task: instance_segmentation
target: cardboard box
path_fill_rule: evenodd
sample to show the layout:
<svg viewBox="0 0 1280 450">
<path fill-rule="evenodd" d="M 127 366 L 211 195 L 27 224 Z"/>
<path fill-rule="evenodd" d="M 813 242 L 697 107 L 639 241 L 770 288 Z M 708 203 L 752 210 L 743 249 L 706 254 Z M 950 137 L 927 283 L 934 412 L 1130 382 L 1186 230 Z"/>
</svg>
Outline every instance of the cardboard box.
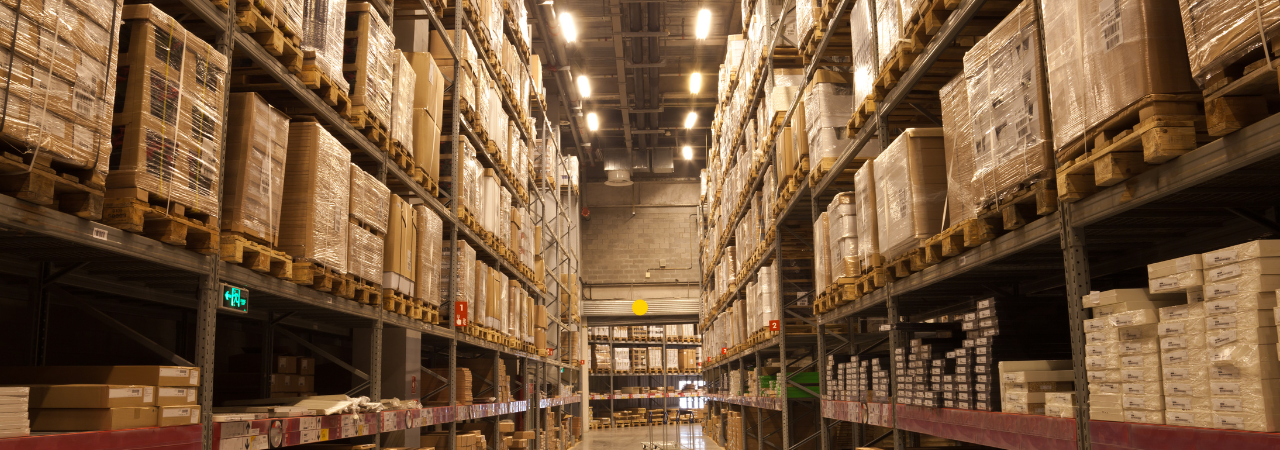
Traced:
<svg viewBox="0 0 1280 450">
<path fill-rule="evenodd" d="M 233 93 L 230 98 L 226 153 L 224 162 L 225 176 L 221 224 L 223 230 L 239 233 L 271 246 L 277 244 L 289 129 L 289 117 L 269 104 L 257 93 Z"/>
<path fill-rule="evenodd" d="M 288 374 L 272 374 L 270 378 L 270 391 L 273 393 L 294 393 L 299 392 L 295 379 L 296 375 Z"/>
<path fill-rule="evenodd" d="M 415 210 L 398 195 L 393 194 L 390 201 L 391 205 L 388 233 L 383 253 L 384 259 L 382 289 L 392 289 L 408 296 L 414 296 L 416 275 L 415 268 L 415 251 L 419 243 L 418 232 L 418 223 Z"/>
<path fill-rule="evenodd" d="M 36 385 L 30 387 L 29 408 L 113 408 L 154 406 L 156 402 L 156 388 L 151 386 L 94 384 L 72 384 L 68 385 Z"/>
<path fill-rule="evenodd" d="M 1200 270 L 1204 268 L 1201 254 L 1194 254 L 1186 256 L 1154 263 L 1148 265 L 1148 279 L 1154 279 L 1161 278 L 1195 270 Z"/>
<path fill-rule="evenodd" d="M 393 83 L 393 63 L 391 59 L 394 39 L 390 29 L 370 4 L 365 2 L 348 2 L 346 6 L 346 27 L 343 58 L 343 76 L 351 83 L 350 98 L 352 106 L 356 107 L 356 112 L 362 112 L 371 116 L 385 126 L 391 125 L 391 98 Z"/>
<path fill-rule="evenodd" d="M 30 414 L 30 427 L 32 431 L 100 431 L 135 428 L 150 427 L 156 426 L 158 422 L 158 409 L 154 407 L 129 407 L 127 408 L 67 409 L 31 409 Z"/>
<path fill-rule="evenodd" d="M 534 327 L 544 330 L 547 329 L 549 324 L 548 315 L 545 305 L 536 305 L 533 314 L 533 323 Z"/>
<path fill-rule="evenodd" d="M 193 387 L 157 387 L 156 391 L 155 406 L 161 407 L 166 406 L 193 405 L 198 404 L 198 389 Z"/>
<path fill-rule="evenodd" d="M 272 370 L 276 373 L 285 374 L 296 374 L 298 371 L 297 357 L 284 355 L 275 355 L 275 368 Z"/>
<path fill-rule="evenodd" d="M 548 348 L 546 336 L 546 330 L 542 329 L 536 329 L 534 332 L 534 344 L 535 348 L 540 349 L 544 349 Z"/>
<path fill-rule="evenodd" d="M 430 114 L 429 110 L 425 108 L 414 108 L 412 112 L 413 126 L 413 135 L 414 148 L 413 153 L 415 164 L 434 180 L 439 181 L 444 177 L 452 177 L 452 174 L 440 174 L 440 149 L 441 129 L 439 124 Z"/>
<path fill-rule="evenodd" d="M 447 49 L 442 49 L 442 53 L 427 53 L 421 52 L 405 53 L 406 58 L 417 77 L 414 88 L 414 95 L 413 110 L 425 110 L 429 117 L 436 122 L 440 121 L 442 114 L 444 87 L 446 83 L 445 76 L 437 62 L 435 56 L 442 54 L 448 57 L 449 53 Z M 436 33 L 432 33 L 432 40 L 435 41 L 439 39 Z M 453 73 L 448 73 L 449 78 L 453 78 Z"/>
<path fill-rule="evenodd" d="M 347 221 L 350 203 L 350 165 L 351 153 L 325 129 L 315 122 L 296 122 L 290 124 L 289 149 L 286 166 L 279 249 L 296 258 L 319 263 L 332 270 L 343 271 L 347 265 L 348 238 Z"/>
<path fill-rule="evenodd" d="M 308 357 L 298 357 L 298 366 L 299 370 L 298 373 L 302 375 L 315 375 L 315 359 Z"/>
<path fill-rule="evenodd" d="M 510 433 L 515 431 L 515 426 L 513 421 L 509 420 L 503 420 L 499 422 L 499 432 L 504 433 Z"/>
<path fill-rule="evenodd" d="M 158 413 L 157 426 L 163 427 L 188 425 L 200 423 L 200 407 L 197 405 L 185 405 L 181 406 L 174 406 L 158 407 Z"/>
<path fill-rule="evenodd" d="M 101 384 L 167 386 L 199 386 L 200 369 L 191 367 L 167 366 L 42 366 L 38 367 L 7 367 L 0 371 L 0 383 L 29 385 L 36 384 Z"/>
<path fill-rule="evenodd" d="M 359 221 L 375 232 L 381 234 L 386 234 L 390 213 L 390 198 L 391 194 L 389 188 L 370 173 L 365 171 L 355 164 L 349 163 L 350 175 L 349 209 L 351 217 Z"/>
<path fill-rule="evenodd" d="M 918 128 L 905 130 L 875 161 L 874 179 L 876 193 L 887 193 L 877 197 L 876 221 L 878 229 L 879 248 L 886 258 L 893 258 L 918 247 L 922 240 L 940 233 L 947 187 L 945 157 L 942 128 Z"/>
<path fill-rule="evenodd" d="M 367 230 L 354 222 L 350 222 L 348 226 L 348 244 L 346 273 L 370 283 L 375 283 L 383 277 L 381 269 L 384 263 L 383 251 L 385 246 L 385 238 Z"/>
</svg>

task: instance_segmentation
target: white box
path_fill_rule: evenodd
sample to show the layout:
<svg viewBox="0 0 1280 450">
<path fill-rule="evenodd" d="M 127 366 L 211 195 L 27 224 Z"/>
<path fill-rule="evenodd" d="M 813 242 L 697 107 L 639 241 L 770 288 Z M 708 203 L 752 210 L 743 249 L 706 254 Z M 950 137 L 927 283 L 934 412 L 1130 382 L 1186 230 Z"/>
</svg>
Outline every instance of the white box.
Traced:
<svg viewBox="0 0 1280 450">
<path fill-rule="evenodd" d="M 1275 292 L 1251 292 L 1215 299 L 1207 299 L 1203 302 L 1206 315 L 1211 315 L 1227 314 L 1251 310 L 1269 310 L 1276 307 L 1276 301 L 1277 297 Z"/>
<path fill-rule="evenodd" d="M 1203 269 L 1202 256 L 1197 254 L 1182 257 L 1155 263 L 1148 265 L 1148 279 L 1155 279 L 1171 276 L 1180 273 Z"/>
<path fill-rule="evenodd" d="M 1280 256 L 1280 240 L 1258 240 L 1234 246 L 1211 252 L 1204 253 L 1202 259 L 1204 268 L 1211 268 L 1262 257 L 1271 257 Z"/>
<path fill-rule="evenodd" d="M 1149 288 L 1152 293 L 1183 293 L 1189 290 L 1203 285 L 1203 270 L 1191 270 L 1161 277 L 1149 279 Z"/>
</svg>

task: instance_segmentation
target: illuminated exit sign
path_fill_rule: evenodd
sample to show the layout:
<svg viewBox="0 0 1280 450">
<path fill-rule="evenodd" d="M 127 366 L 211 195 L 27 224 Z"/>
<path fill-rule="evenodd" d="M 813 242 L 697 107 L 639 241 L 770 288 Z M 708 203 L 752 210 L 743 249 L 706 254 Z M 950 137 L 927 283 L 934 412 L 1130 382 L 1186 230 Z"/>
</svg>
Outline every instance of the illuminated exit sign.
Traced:
<svg viewBox="0 0 1280 450">
<path fill-rule="evenodd" d="M 249 292 L 250 290 L 222 283 L 222 300 L 220 306 L 223 309 L 244 313 L 248 312 Z"/>
</svg>

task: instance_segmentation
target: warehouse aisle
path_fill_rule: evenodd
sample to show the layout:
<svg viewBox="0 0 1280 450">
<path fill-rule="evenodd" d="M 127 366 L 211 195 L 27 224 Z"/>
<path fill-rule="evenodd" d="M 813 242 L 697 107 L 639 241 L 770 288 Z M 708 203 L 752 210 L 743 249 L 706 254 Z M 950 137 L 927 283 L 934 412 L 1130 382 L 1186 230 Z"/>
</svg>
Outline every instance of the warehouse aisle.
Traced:
<svg viewBox="0 0 1280 450">
<path fill-rule="evenodd" d="M 584 436 L 584 441 L 577 450 L 606 450 L 619 449 L 640 450 L 642 443 L 654 441 L 664 441 L 663 434 L 663 427 L 632 427 L 628 428 L 604 429 L 592 430 Z M 720 446 L 707 437 L 704 437 L 702 427 L 696 424 L 691 427 L 686 425 L 679 426 L 671 425 L 666 426 L 666 432 L 665 441 L 674 442 L 678 441 L 684 450 L 721 450 Z"/>
</svg>

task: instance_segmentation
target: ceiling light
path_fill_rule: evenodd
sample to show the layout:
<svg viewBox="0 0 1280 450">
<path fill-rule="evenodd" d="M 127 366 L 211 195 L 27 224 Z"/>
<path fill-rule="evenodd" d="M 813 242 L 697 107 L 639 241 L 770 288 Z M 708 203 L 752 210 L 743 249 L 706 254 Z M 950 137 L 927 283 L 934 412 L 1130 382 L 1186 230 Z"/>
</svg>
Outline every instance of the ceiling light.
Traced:
<svg viewBox="0 0 1280 450">
<path fill-rule="evenodd" d="M 561 32 L 567 42 L 575 42 L 577 35 L 576 24 L 575 24 L 571 13 L 566 12 L 559 15 Z"/>
<path fill-rule="evenodd" d="M 697 112 L 690 112 L 687 116 L 684 123 L 684 128 L 688 129 L 692 128 L 695 123 L 697 119 Z"/>
<path fill-rule="evenodd" d="M 685 160 L 692 160 L 693 158 L 693 152 L 691 147 L 686 145 L 682 149 L 682 155 Z"/>
<path fill-rule="evenodd" d="M 589 80 L 585 75 L 579 75 L 577 78 L 577 83 L 580 95 L 584 98 L 589 98 L 591 95 L 591 88 Z"/>
<path fill-rule="evenodd" d="M 711 12 L 707 9 L 702 9 L 698 12 L 696 27 L 696 35 L 697 39 L 706 39 L 709 33 L 711 18 Z"/>
<path fill-rule="evenodd" d="M 598 130 L 599 126 L 598 117 L 596 113 L 592 112 L 587 115 L 587 122 L 589 130 L 594 132 Z"/>
<path fill-rule="evenodd" d="M 702 82 L 700 73 L 695 72 L 691 75 L 689 89 L 691 94 L 699 94 Z"/>
</svg>

